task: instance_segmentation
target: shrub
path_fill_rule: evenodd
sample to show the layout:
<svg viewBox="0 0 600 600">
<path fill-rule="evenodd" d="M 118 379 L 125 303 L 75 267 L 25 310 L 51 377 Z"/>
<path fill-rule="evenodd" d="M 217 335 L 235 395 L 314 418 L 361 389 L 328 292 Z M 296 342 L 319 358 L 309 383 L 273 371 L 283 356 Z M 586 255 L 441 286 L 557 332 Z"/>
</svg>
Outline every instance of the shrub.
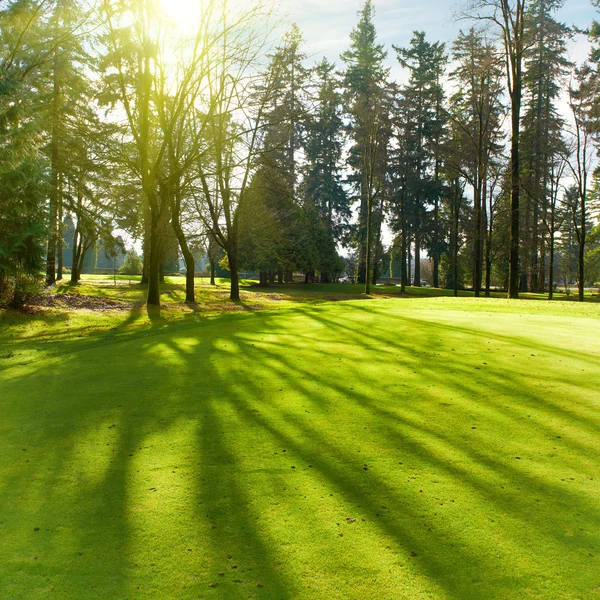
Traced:
<svg viewBox="0 0 600 600">
<path fill-rule="evenodd" d="M 123 263 L 119 269 L 119 273 L 126 275 L 141 275 L 143 271 L 143 262 L 134 250 L 127 251 L 127 253 Z"/>
</svg>

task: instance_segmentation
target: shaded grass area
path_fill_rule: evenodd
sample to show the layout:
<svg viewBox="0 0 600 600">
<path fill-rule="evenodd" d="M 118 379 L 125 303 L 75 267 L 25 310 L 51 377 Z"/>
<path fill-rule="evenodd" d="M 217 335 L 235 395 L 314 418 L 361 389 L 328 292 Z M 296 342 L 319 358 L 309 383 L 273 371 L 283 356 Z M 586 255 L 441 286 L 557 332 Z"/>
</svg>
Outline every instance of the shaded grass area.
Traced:
<svg viewBox="0 0 600 600">
<path fill-rule="evenodd" d="M 42 317 L 45 334 L 33 339 L 26 323 L 3 326 L 26 355 L 0 360 L 0 588 L 5 598 L 219 598 L 319 599 L 398 598 L 600 598 L 600 487 L 598 481 L 600 410 L 600 318 L 598 305 L 442 298 L 392 298 L 296 306 L 282 310 L 199 316 L 177 321 L 137 312 Z M 80 337 L 83 324 L 94 329 L 93 319 L 111 323 L 111 329 Z"/>
<path fill-rule="evenodd" d="M 364 285 L 356 284 L 278 284 L 265 288 L 260 288 L 257 281 L 244 279 L 240 283 L 242 290 L 253 295 L 254 299 L 261 301 L 260 295 L 280 296 L 279 300 L 312 301 L 319 299 L 328 300 L 355 298 L 364 297 Z M 83 275 L 80 283 L 75 285 L 66 282 L 60 283 L 53 289 L 56 293 L 77 294 L 87 294 L 126 301 L 144 302 L 148 287 L 140 284 L 141 276 L 132 276 L 118 275 L 115 282 L 110 275 Z M 213 308 L 227 300 L 229 288 L 229 279 L 216 278 L 216 286 L 211 286 L 208 278 L 196 277 L 196 289 L 199 305 Z M 384 296 L 453 297 L 453 291 L 449 289 L 407 286 L 405 295 L 401 293 L 398 285 L 379 285 L 371 287 L 373 297 Z M 165 283 L 161 285 L 163 302 L 183 302 L 185 298 L 185 276 L 171 276 L 165 278 Z M 554 301 L 577 301 L 577 294 L 573 292 L 567 294 L 563 291 L 555 291 Z M 547 300 L 547 293 L 520 293 L 521 299 Z M 600 290 L 590 289 L 586 291 L 586 300 L 592 302 L 600 302 Z M 467 290 L 459 290 L 458 297 L 474 297 L 474 292 Z M 506 298 L 506 292 L 492 291 L 491 298 Z"/>
</svg>

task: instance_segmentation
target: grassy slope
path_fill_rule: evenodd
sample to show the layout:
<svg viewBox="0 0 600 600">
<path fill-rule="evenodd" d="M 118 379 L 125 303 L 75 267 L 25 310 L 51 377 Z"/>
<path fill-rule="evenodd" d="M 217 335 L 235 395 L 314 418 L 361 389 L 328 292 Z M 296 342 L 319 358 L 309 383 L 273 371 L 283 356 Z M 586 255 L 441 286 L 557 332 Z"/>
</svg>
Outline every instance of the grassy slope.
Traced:
<svg viewBox="0 0 600 600">
<path fill-rule="evenodd" d="M 0 587 L 2 598 L 28 599 L 145 598 L 395 599 L 400 598 L 600 598 L 600 485 L 597 465 L 600 459 L 600 326 L 599 305 L 440 298 L 354 301 L 192 319 L 173 324 L 122 313 L 68 317 L 55 314 L 5 326 L 0 391 Z M 91 327 L 96 336 L 80 337 Z"/>
</svg>

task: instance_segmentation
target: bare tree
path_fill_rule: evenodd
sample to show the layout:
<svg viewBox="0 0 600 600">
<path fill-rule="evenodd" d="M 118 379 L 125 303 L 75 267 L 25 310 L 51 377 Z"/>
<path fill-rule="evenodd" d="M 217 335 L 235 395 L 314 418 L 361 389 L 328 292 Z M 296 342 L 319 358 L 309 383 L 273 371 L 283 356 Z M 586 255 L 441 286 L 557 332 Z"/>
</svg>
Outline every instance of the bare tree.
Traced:
<svg viewBox="0 0 600 600">
<path fill-rule="evenodd" d="M 233 15 L 227 9 L 227 2 L 223 2 L 217 38 L 221 47 L 205 77 L 206 95 L 193 111 L 195 138 L 204 150 L 197 152 L 198 159 L 194 167 L 198 184 L 195 198 L 199 216 L 208 232 L 226 253 L 231 277 L 230 300 L 240 301 L 239 282 L 239 254 L 240 206 L 246 199 L 249 184 L 260 148 L 260 142 L 265 110 L 276 81 L 263 81 L 257 67 L 264 57 L 269 37 L 270 11 L 261 3 Z"/>
<path fill-rule="evenodd" d="M 594 98 L 595 87 L 590 83 L 590 67 L 586 65 L 577 71 L 578 87 L 569 86 L 569 104 L 573 119 L 573 128 L 567 154 L 565 158 L 574 181 L 573 189 L 575 193 L 566 195 L 569 210 L 576 236 L 578 247 L 577 273 L 578 283 L 578 298 L 580 302 L 584 302 L 585 276 L 585 257 L 587 218 L 588 207 L 587 202 L 589 179 L 592 173 L 594 161 L 594 152 L 590 111 Z"/>
<path fill-rule="evenodd" d="M 511 112 L 511 177 L 510 222 L 509 269 L 508 298 L 518 298 L 519 286 L 520 200 L 520 163 L 519 156 L 520 122 L 523 81 L 523 56 L 525 48 L 525 30 L 524 25 L 527 0 L 474 0 L 459 18 L 464 18 L 488 21 L 498 28 L 503 46 L 508 90 L 510 98 Z"/>
</svg>

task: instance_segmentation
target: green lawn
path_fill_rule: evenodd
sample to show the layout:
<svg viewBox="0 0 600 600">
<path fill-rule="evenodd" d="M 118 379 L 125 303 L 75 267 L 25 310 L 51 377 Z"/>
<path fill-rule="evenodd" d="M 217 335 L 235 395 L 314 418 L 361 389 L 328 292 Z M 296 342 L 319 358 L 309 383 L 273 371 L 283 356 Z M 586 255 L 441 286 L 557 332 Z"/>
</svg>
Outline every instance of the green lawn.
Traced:
<svg viewBox="0 0 600 600">
<path fill-rule="evenodd" d="M 383 298 L 328 302 L 329 295 L 344 298 L 344 286 L 335 286 L 305 304 L 310 292 L 300 286 L 286 295 L 253 299 L 253 288 L 245 289 L 238 312 L 168 312 L 148 315 L 140 306 L 118 311 L 44 311 L 31 315 L 0 313 L 0 599 L 300 599 L 600 599 L 600 304 L 461 298 Z M 281 310 L 245 310 L 255 305 Z"/>
</svg>

